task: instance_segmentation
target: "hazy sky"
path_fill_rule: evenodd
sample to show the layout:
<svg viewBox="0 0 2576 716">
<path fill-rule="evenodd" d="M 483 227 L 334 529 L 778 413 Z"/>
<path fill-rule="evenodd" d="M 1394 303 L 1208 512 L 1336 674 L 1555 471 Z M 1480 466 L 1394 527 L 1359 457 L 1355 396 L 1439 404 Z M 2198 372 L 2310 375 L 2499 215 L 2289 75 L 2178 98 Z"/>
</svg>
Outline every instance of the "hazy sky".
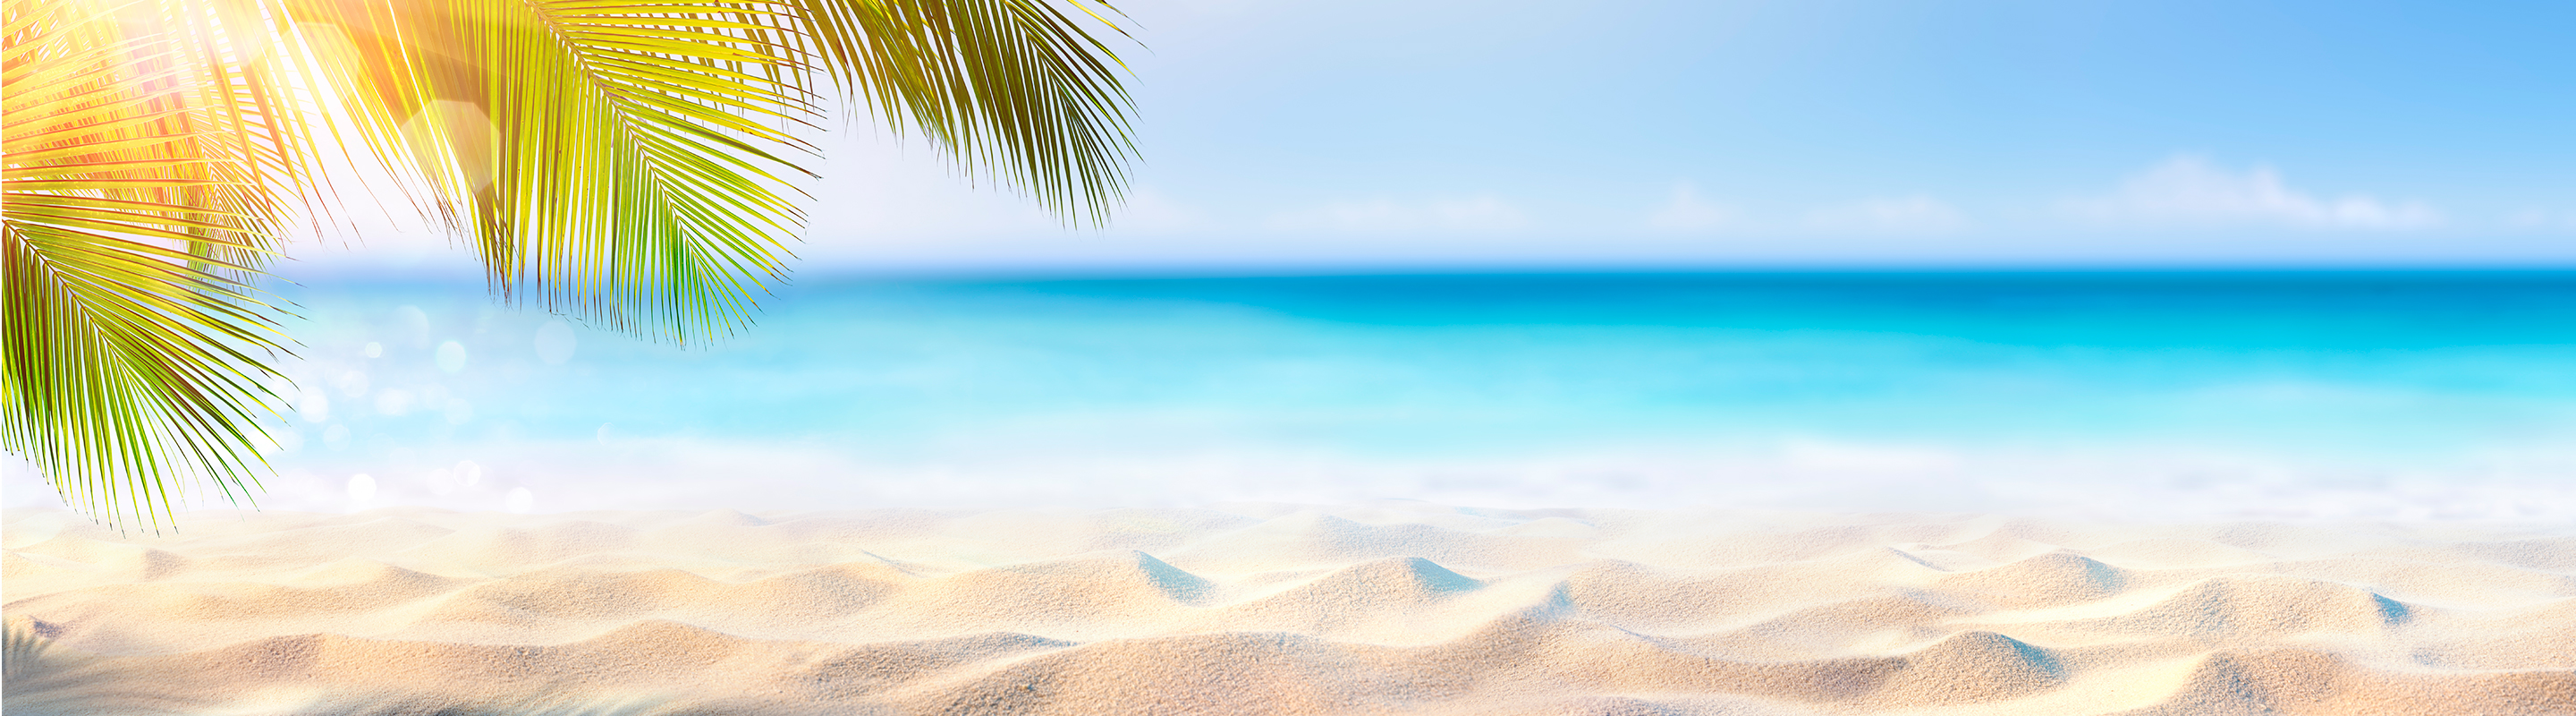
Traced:
<svg viewBox="0 0 2576 716">
<path fill-rule="evenodd" d="M 1143 154 L 1132 200 L 1110 230 L 1068 230 L 1008 193 L 969 187 L 926 150 L 861 130 L 829 140 L 804 269 L 1220 267 L 1224 268 L 2106 264 L 2115 265 L 2565 264 L 2576 260 L 2576 136 L 2576 4 L 2557 2 L 1880 1 L 1539 3 L 1514 0 L 1158 0 L 1121 3 L 1143 48 L 1129 49 Z M 469 266 L 463 253 L 409 251 L 423 236 L 377 236 L 371 262 Z M 336 252 L 298 251 L 317 268 L 349 262 Z"/>
</svg>

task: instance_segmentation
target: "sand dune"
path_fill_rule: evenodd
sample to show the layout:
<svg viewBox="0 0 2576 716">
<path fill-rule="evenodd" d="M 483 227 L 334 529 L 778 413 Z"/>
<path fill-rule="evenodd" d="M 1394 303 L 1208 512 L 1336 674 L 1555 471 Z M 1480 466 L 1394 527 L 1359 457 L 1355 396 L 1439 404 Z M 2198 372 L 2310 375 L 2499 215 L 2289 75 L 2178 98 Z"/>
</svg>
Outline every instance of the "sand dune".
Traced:
<svg viewBox="0 0 2576 716">
<path fill-rule="evenodd" d="M 42 653 L 11 653 L 9 714 L 593 713 L 598 714 L 1983 714 L 2169 716 L 2224 714 L 2576 714 L 2576 531 L 2493 526 L 2224 524 L 2143 526 L 1972 516 L 1460 509 L 1388 503 L 1327 508 L 1273 505 L 1079 512 L 601 513 L 525 516 L 391 509 L 354 514 L 197 514 L 174 536 L 120 538 L 59 510 L 12 510 L 5 521 L 5 610 L 14 631 L 42 636 Z"/>
</svg>

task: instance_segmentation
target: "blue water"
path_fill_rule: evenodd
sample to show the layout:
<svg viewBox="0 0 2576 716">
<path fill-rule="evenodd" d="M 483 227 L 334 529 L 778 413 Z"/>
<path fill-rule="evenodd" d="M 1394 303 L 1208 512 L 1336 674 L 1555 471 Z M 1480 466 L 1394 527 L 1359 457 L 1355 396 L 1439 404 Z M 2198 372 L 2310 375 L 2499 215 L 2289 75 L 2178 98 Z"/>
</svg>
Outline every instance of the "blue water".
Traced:
<svg viewBox="0 0 2576 716">
<path fill-rule="evenodd" d="M 288 393 L 328 400 L 283 422 L 267 504 L 310 509 L 412 503 L 486 509 L 1134 503 L 1405 498 L 1506 506 L 1735 504 L 1815 509 L 2083 510 L 2190 517 L 2223 515 L 2536 518 L 2576 512 L 2576 272 L 2208 272 L 2196 273 L 1795 273 L 1020 280 L 804 278 L 771 299 L 751 332 L 687 350 L 575 328 L 570 360 L 549 364 L 535 345 L 547 315 L 493 306 L 474 285 L 310 282 L 287 290 L 303 317 L 290 328 L 307 343 Z"/>
</svg>

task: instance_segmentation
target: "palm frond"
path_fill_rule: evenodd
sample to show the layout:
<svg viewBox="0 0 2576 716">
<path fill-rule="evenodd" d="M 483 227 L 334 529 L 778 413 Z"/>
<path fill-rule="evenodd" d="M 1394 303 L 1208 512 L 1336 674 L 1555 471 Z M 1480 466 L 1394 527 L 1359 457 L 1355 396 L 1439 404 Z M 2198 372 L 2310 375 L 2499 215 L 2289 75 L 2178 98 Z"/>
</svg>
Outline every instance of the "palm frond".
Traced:
<svg viewBox="0 0 2576 716">
<path fill-rule="evenodd" d="M 1100 219 L 1119 197 L 1133 149 L 1115 54 L 1079 22 L 1042 0 L 893 0 L 282 0 L 370 149 L 415 172 L 439 217 L 473 238 L 496 294 L 578 316 L 608 328 L 686 341 L 740 330 L 769 283 L 785 276 L 788 239 L 802 229 L 803 213 L 783 177 L 805 172 L 795 161 L 815 150 L 792 130 L 820 117 L 818 81 L 878 113 L 896 129 L 917 128 L 971 169 L 983 166 L 1062 214 Z"/>
<path fill-rule="evenodd" d="M 1103 39 L 1045 0 L 793 0 L 810 26 L 811 51 L 821 56 L 830 80 L 843 96 L 872 107 L 896 130 L 917 129 L 969 170 L 991 171 L 1059 214 L 1102 222 L 1124 194 L 1126 162 L 1136 157 L 1128 113 L 1133 101 L 1117 78 L 1124 65 Z M 1104 16 L 1073 0 L 1072 4 L 1109 31 L 1123 33 Z M 1118 12 L 1105 2 L 1099 6 L 1113 16 Z"/>
<path fill-rule="evenodd" d="M 289 217 L 327 213 L 333 202 L 318 159 L 324 133 L 395 168 L 422 206 L 471 240 L 496 294 L 610 328 L 689 343 L 744 328 L 768 283 L 782 279 L 804 215 L 787 180 L 814 149 L 797 130 L 821 118 L 823 89 L 833 89 L 901 131 L 920 131 L 974 172 L 991 172 L 1063 215 L 1100 220 L 1119 197 L 1134 150 L 1116 55 L 1080 21 L 1045 0 L 0 0 L 6 139 L 5 307 L 5 448 L 34 462 L 71 504 L 119 526 L 168 519 L 180 476 L 208 477 L 229 498 L 246 497 L 260 469 L 256 422 L 273 408 L 263 382 L 286 343 L 255 286 Z M 307 96 L 340 109 L 338 119 L 314 121 Z"/>
<path fill-rule="evenodd" d="M 472 237 L 503 300 L 526 300 L 615 329 L 687 341 L 741 329 L 766 281 L 784 276 L 785 239 L 801 228 L 803 214 L 781 174 L 804 171 L 785 158 L 814 149 L 785 128 L 813 116 L 809 100 L 795 79 L 806 72 L 795 49 L 778 43 L 775 27 L 792 26 L 782 7 L 760 2 L 691 3 L 614 0 L 468 0 L 340 3 L 329 0 L 287 0 L 306 33 L 331 32 L 310 42 L 371 146 L 416 168 L 442 216 Z"/>
<path fill-rule="evenodd" d="M 0 275 L 5 275 L 6 352 L 0 352 L 0 441 L 35 464 L 67 502 L 114 526 L 161 525 L 191 476 L 208 481 L 228 499 L 246 499 L 264 463 L 257 453 L 257 419 L 270 413 L 267 363 L 286 350 L 273 313 L 251 284 L 274 252 L 275 229 L 288 213 L 279 190 L 301 186 L 289 171 L 298 161 L 255 62 L 232 61 L 223 45 L 237 37 L 207 5 L 184 1 L 11 0 L 0 15 L 8 33 L 0 41 L 6 165 L 0 172 Z"/>
</svg>

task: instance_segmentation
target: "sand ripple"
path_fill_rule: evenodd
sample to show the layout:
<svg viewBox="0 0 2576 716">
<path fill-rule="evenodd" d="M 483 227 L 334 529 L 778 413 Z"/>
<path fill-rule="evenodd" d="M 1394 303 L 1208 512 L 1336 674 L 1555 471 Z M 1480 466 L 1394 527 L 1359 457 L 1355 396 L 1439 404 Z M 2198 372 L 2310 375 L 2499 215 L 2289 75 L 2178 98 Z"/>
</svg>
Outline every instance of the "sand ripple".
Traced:
<svg viewBox="0 0 2576 716">
<path fill-rule="evenodd" d="M 11 647 L 9 714 L 506 714 L 1984 714 L 2169 716 L 2225 714 L 2573 714 L 2576 699 L 2576 536 L 2539 529 L 2265 524 L 2121 526 L 1967 516 L 1469 510 L 1393 503 L 1330 508 L 1266 505 L 1084 512 L 602 513 L 519 516 L 394 509 L 351 515 L 279 513 L 194 518 L 183 535 L 122 539 L 55 510 L 12 510 L 5 526 L 5 608 L 14 633 L 44 637 Z"/>
</svg>

